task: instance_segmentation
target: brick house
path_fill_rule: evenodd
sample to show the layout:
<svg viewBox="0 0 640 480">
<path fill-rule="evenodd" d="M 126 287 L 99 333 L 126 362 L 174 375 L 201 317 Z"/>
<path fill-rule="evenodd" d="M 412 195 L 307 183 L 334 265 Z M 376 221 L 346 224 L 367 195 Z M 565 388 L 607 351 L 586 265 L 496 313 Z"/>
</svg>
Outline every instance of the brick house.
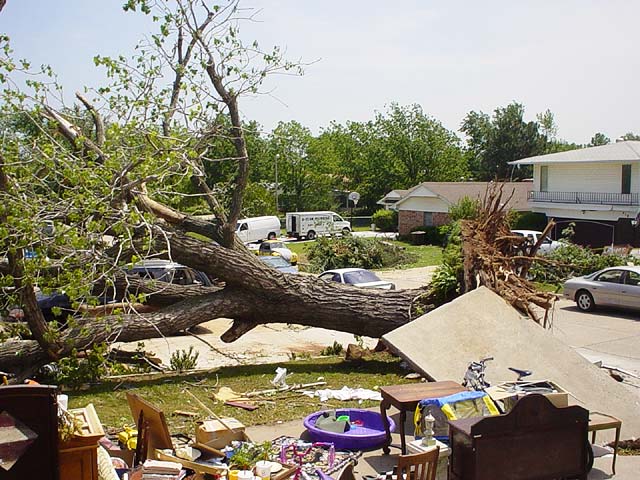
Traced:
<svg viewBox="0 0 640 480">
<path fill-rule="evenodd" d="M 465 196 L 474 199 L 483 199 L 490 182 L 424 182 L 408 190 L 401 199 L 394 203 L 395 208 L 398 212 L 398 230 L 401 235 L 408 234 L 414 227 L 444 225 L 450 221 L 449 213 L 449 207 L 457 203 Z M 513 190 L 514 194 L 509 203 L 511 209 L 519 211 L 528 211 L 527 197 L 528 193 L 533 187 L 533 182 L 505 182 L 503 191 L 507 197 Z"/>
</svg>

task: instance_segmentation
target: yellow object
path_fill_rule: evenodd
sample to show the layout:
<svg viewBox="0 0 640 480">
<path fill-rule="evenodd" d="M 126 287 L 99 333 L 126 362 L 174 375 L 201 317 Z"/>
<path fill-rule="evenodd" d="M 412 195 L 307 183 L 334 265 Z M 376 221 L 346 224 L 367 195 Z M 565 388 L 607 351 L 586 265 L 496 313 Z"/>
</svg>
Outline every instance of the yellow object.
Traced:
<svg viewBox="0 0 640 480">
<path fill-rule="evenodd" d="M 238 474 L 239 470 L 229 470 L 228 475 L 228 480 L 238 480 Z"/>
<path fill-rule="evenodd" d="M 137 444 L 137 440 L 138 432 L 136 429 L 126 426 L 125 426 L 123 431 L 119 432 L 117 436 L 119 443 L 125 446 L 129 449 L 135 449 Z"/>
<path fill-rule="evenodd" d="M 237 400 L 244 398 L 240 394 L 232 390 L 231 388 L 223 386 L 218 391 L 218 392 L 213 394 L 214 398 L 218 401 L 223 402 Z"/>
<path fill-rule="evenodd" d="M 485 416 L 482 408 L 472 401 L 462 401 L 457 403 L 455 411 L 449 403 L 446 404 L 441 407 L 442 412 L 446 415 L 447 419 L 452 420 L 481 416 Z M 500 414 L 492 399 L 487 394 L 479 399 L 483 401 L 484 405 L 491 416 L 495 416 Z"/>
</svg>

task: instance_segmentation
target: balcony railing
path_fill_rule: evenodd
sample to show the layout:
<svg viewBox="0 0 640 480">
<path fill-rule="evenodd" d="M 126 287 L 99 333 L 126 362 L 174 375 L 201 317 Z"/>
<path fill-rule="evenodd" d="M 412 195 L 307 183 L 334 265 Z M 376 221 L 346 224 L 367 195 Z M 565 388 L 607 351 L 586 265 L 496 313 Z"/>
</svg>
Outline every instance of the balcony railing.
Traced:
<svg viewBox="0 0 640 480">
<path fill-rule="evenodd" d="M 640 193 L 634 193 L 627 194 L 611 193 L 583 192 L 546 192 L 530 191 L 528 195 L 529 201 L 538 202 L 560 203 L 581 204 L 621 205 L 630 206 L 640 206 Z"/>
</svg>

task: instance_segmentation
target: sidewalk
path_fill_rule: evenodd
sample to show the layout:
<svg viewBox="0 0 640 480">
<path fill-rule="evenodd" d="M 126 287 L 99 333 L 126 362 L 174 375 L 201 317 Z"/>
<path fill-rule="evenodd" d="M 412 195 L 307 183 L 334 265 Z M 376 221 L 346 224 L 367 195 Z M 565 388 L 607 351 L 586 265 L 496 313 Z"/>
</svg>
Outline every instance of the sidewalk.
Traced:
<svg viewBox="0 0 640 480">
<path fill-rule="evenodd" d="M 588 476 L 588 480 L 602 480 L 606 479 L 625 480 L 638 480 L 640 476 L 640 456 L 618 456 L 616 464 L 617 475 L 613 476 L 611 469 L 612 455 L 595 459 L 593 468 Z M 399 448 L 392 448 L 391 455 L 384 455 L 381 449 L 364 452 L 354 470 L 355 479 L 359 480 L 365 475 L 373 475 L 392 470 L 397 462 L 397 456 L 400 452 Z M 285 435 L 297 438 L 308 438 L 301 419 L 276 424 L 247 427 L 247 433 L 252 440 L 258 442 L 269 440 L 281 435 Z M 412 439 L 413 429 L 413 423 L 408 419 L 405 429 L 407 433 L 407 440 Z M 399 412 L 392 407 L 389 411 L 394 421 L 399 423 Z M 400 437 L 398 433 L 392 433 L 392 445 L 400 445 Z"/>
</svg>

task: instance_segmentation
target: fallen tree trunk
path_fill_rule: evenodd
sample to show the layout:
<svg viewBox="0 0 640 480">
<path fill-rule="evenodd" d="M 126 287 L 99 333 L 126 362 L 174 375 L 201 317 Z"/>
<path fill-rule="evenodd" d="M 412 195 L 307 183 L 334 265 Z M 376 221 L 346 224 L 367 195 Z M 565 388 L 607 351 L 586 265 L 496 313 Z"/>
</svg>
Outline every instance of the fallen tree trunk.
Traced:
<svg viewBox="0 0 640 480">
<path fill-rule="evenodd" d="M 417 297 L 428 293 L 422 290 L 383 291 L 362 289 L 321 281 L 314 277 L 286 275 L 276 271 L 261 272 L 253 269 L 251 260 L 237 267 L 249 275 L 244 283 L 254 285 L 241 287 L 232 285 L 205 295 L 195 296 L 148 314 L 127 313 L 80 320 L 77 326 L 61 333 L 60 343 L 65 347 L 60 356 L 68 355 L 72 350 L 81 350 L 102 342 L 130 342 L 171 335 L 204 322 L 218 318 L 233 318 L 233 325 L 222 337 L 222 341 L 231 342 L 260 324 L 275 323 L 288 323 L 337 330 L 374 337 L 378 337 L 411 320 L 410 307 Z M 6 341 L 0 345 L 0 370 L 17 372 L 26 365 L 45 364 L 48 357 L 35 341 Z M 203 248 L 197 255 L 209 255 L 209 249 Z"/>
</svg>

